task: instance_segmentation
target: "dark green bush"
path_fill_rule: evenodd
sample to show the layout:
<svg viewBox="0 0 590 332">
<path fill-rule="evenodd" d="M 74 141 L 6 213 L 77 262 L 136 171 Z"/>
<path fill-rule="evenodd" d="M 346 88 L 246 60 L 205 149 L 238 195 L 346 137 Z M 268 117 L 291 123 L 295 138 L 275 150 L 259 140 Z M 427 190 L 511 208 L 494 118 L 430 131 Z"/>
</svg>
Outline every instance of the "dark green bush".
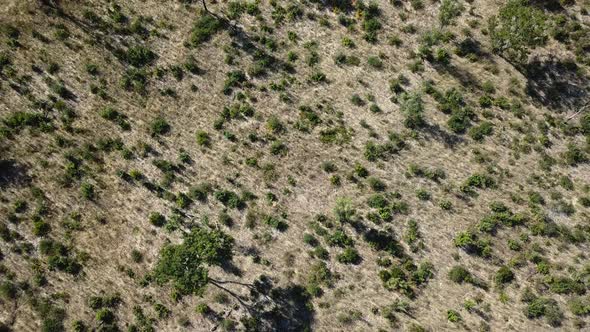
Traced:
<svg viewBox="0 0 590 332">
<path fill-rule="evenodd" d="M 91 184 L 86 182 L 82 183 L 82 184 L 80 189 L 82 194 L 82 197 L 88 200 L 93 200 L 96 198 L 96 194 L 94 188 L 95 187 Z"/>
<path fill-rule="evenodd" d="M 471 283 L 473 279 L 472 275 L 471 274 L 465 267 L 461 266 L 454 266 L 449 272 L 448 277 L 449 275 L 449 279 L 456 283 L 465 283 L 463 282 Z"/>
<path fill-rule="evenodd" d="M 150 134 L 153 136 L 164 135 L 170 132 L 171 127 L 170 126 L 164 118 L 158 117 L 150 124 Z"/>
<path fill-rule="evenodd" d="M 125 61 L 131 65 L 140 68 L 149 65 L 156 59 L 156 54 L 154 53 L 148 48 L 142 45 L 136 45 L 128 48 L 124 55 Z"/>
<path fill-rule="evenodd" d="M 490 122 L 485 121 L 487 122 L 482 122 L 480 125 L 472 127 L 469 131 L 469 136 L 473 139 L 477 141 L 482 141 L 485 137 L 490 135 L 493 133 L 493 129 L 494 125 Z"/>
<path fill-rule="evenodd" d="M 209 134 L 206 132 L 202 130 L 200 130 L 196 132 L 196 140 L 198 145 L 205 147 L 211 147 L 211 143 L 212 141 Z"/>
<path fill-rule="evenodd" d="M 193 46 L 198 46 L 210 40 L 214 34 L 221 30 L 224 26 L 222 21 L 212 15 L 206 14 L 200 16 L 194 24 L 191 32 L 190 41 Z"/>
<path fill-rule="evenodd" d="M 495 282 L 498 284 L 504 284 L 512 282 L 514 279 L 514 274 L 510 269 L 510 268 L 506 266 L 502 266 L 496 273 L 494 277 Z"/>
<path fill-rule="evenodd" d="M 225 190 L 220 190 L 214 193 L 215 198 L 225 206 L 230 207 L 228 208 L 240 209 L 244 207 L 245 205 L 244 201 L 235 193 L 231 191 Z"/>
<path fill-rule="evenodd" d="M 377 191 L 384 191 L 387 187 L 385 183 L 381 180 L 377 178 L 373 177 L 371 177 L 367 179 L 367 181 L 372 190 Z"/>
<path fill-rule="evenodd" d="M 151 224 L 157 227 L 161 227 L 165 225 L 166 224 L 166 220 L 165 216 L 160 213 L 156 212 L 152 212 L 149 217 L 149 220 Z"/>
<path fill-rule="evenodd" d="M 339 262 L 343 264 L 352 264 L 356 265 L 360 263 L 361 262 L 361 258 L 357 250 L 353 248 L 347 247 L 349 248 L 345 248 L 343 252 L 337 256 L 338 263 Z"/>
</svg>

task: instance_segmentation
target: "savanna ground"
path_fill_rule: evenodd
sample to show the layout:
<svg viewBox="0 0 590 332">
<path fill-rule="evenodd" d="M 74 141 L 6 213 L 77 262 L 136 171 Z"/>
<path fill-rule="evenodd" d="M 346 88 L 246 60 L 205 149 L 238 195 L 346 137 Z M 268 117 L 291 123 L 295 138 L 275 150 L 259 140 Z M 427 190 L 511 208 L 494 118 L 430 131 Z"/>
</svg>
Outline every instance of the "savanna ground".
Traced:
<svg viewBox="0 0 590 332">
<path fill-rule="evenodd" d="M 586 1 L 428 1 L 206 1 L 206 10 L 200 1 L 3 1 L 0 10 L 0 296 L 1 331 L 232 331 L 425 331 L 458 330 L 503 331 L 577 330 L 586 328 L 590 314 L 588 244 L 590 237 L 590 117 L 589 100 L 590 3 Z"/>
</svg>

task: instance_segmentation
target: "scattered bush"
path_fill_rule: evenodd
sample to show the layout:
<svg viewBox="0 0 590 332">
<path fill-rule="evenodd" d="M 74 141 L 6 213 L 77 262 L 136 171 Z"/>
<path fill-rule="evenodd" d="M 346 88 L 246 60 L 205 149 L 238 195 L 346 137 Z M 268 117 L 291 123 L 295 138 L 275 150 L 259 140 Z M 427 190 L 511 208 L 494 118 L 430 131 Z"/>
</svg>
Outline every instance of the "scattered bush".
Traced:
<svg viewBox="0 0 590 332">
<path fill-rule="evenodd" d="M 214 34 L 215 34 L 223 28 L 223 23 L 217 18 L 210 14 L 206 14 L 199 17 L 196 22 L 195 22 L 191 31 L 190 42 L 193 46 L 198 46 L 210 40 Z"/>
<path fill-rule="evenodd" d="M 204 131 L 200 130 L 196 132 L 196 140 L 198 145 L 205 147 L 211 147 L 211 139 L 208 133 Z"/>
<path fill-rule="evenodd" d="M 151 224 L 157 227 L 161 227 L 165 225 L 166 224 L 166 220 L 165 216 L 160 213 L 156 212 L 152 212 L 149 217 L 149 220 Z"/>
<path fill-rule="evenodd" d="M 514 274 L 510 269 L 510 268 L 506 266 L 502 266 L 496 273 L 494 279 L 497 284 L 504 284 L 512 282 L 514 278 Z"/>
<path fill-rule="evenodd" d="M 456 283 L 471 283 L 473 279 L 472 275 L 471 274 L 465 267 L 461 266 L 454 266 L 449 272 L 448 277 L 449 275 L 449 279 Z"/>
<path fill-rule="evenodd" d="M 361 262 L 361 258 L 357 250 L 349 247 L 350 248 L 345 248 L 343 252 L 337 256 L 338 263 L 339 262 L 343 264 L 352 264 L 356 265 L 360 263 Z"/>
<path fill-rule="evenodd" d="M 164 119 L 160 117 L 154 120 L 150 125 L 150 134 L 155 137 L 155 136 L 164 135 L 170 132 L 170 126 L 165 119 Z"/>
</svg>

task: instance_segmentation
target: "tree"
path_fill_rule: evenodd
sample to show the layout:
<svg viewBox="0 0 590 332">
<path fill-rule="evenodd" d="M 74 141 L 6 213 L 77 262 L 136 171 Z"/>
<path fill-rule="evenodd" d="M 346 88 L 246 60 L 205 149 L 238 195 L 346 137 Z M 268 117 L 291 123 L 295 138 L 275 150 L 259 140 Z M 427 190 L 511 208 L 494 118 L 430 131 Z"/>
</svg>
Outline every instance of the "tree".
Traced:
<svg viewBox="0 0 590 332">
<path fill-rule="evenodd" d="M 232 258 L 233 238 L 218 230 L 210 230 L 199 227 L 193 229 L 186 235 L 182 244 L 176 245 L 167 245 L 161 250 L 159 260 L 154 270 L 154 278 L 158 283 L 163 284 L 172 281 L 175 289 L 182 295 L 201 294 L 204 289 L 209 282 L 208 271 L 208 265 L 221 265 Z"/>
<path fill-rule="evenodd" d="M 531 48 L 543 45 L 547 37 L 546 15 L 541 10 L 527 5 L 527 0 L 509 0 L 499 11 L 498 16 L 492 16 L 489 20 L 489 34 L 491 39 L 493 50 L 510 62 L 521 64 L 526 62 Z"/>
</svg>

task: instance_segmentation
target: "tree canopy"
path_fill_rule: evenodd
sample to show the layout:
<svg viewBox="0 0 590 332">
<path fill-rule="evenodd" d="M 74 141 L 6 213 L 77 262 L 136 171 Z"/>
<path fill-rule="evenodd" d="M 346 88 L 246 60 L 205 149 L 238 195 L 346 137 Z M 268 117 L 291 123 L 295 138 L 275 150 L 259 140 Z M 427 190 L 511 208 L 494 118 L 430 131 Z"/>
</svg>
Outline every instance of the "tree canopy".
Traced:
<svg viewBox="0 0 590 332">
<path fill-rule="evenodd" d="M 510 62 L 523 63 L 527 60 L 531 48 L 543 45 L 547 39 L 546 16 L 544 12 L 528 5 L 526 0 L 511 0 L 501 7 L 497 16 L 494 16 L 489 19 L 489 32 L 494 52 L 498 53 Z"/>
<path fill-rule="evenodd" d="M 195 228 L 185 236 L 183 243 L 178 245 L 168 245 L 163 248 L 160 253 L 160 258 L 154 270 L 154 277 L 157 282 L 161 284 L 172 281 L 176 290 L 183 295 L 198 294 L 202 292 L 209 281 L 208 274 L 208 265 L 220 265 L 224 262 L 232 259 L 233 238 L 218 230 L 208 230 L 204 228 Z"/>
</svg>

